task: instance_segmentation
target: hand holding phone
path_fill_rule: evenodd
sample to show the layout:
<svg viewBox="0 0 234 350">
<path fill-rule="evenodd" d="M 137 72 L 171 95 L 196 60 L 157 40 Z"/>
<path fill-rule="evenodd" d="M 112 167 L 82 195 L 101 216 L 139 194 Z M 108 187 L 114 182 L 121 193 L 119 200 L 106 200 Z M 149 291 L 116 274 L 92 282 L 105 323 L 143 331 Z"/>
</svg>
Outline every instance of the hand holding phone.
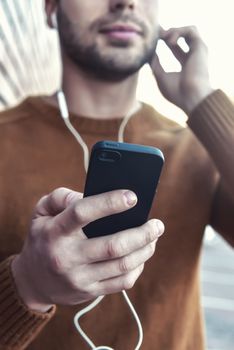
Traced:
<svg viewBox="0 0 234 350">
<path fill-rule="evenodd" d="M 128 200 L 128 191 L 114 191 L 84 198 L 82 194 L 66 188 L 59 188 L 40 199 L 36 206 L 30 227 L 29 233 L 22 250 L 14 259 L 12 266 L 12 271 L 17 289 L 20 296 L 29 309 L 40 312 L 47 312 L 53 304 L 64 305 L 74 305 L 93 299 L 99 296 L 119 292 L 132 287 L 142 272 L 145 263 L 154 254 L 156 242 L 163 232 L 163 224 L 157 220 L 151 220 L 141 227 L 127 230 L 115 234 L 89 239 L 85 238 L 82 228 L 90 222 L 111 214 L 120 212 L 132 207 Z"/>
<path fill-rule="evenodd" d="M 89 167 L 85 186 L 84 197 L 103 193 L 119 189 L 130 190 L 136 194 L 138 200 L 136 205 L 132 208 L 124 212 L 108 216 L 97 220 L 90 223 L 82 229 L 89 238 L 107 235 L 131 228 L 143 225 L 147 220 L 154 197 L 164 161 L 163 153 L 157 148 L 147 146 L 109 141 L 101 141 L 94 145 L 91 154 Z"/>
</svg>

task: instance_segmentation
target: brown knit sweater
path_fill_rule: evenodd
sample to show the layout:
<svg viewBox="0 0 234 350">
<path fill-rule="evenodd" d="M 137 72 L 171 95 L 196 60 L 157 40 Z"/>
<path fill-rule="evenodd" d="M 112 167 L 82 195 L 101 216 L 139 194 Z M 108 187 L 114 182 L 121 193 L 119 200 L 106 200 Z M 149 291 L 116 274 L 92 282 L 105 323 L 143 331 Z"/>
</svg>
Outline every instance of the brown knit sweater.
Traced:
<svg viewBox="0 0 234 350">
<path fill-rule="evenodd" d="M 144 335 L 143 350 L 204 350 L 203 323 L 200 305 L 199 270 L 201 246 L 205 226 L 210 223 L 234 246 L 234 107 L 221 91 L 216 91 L 202 102 L 190 116 L 188 128 L 183 128 L 161 116 L 149 106 L 144 105 L 128 123 L 125 133 L 125 141 L 156 146 L 162 149 L 166 160 L 156 200 L 152 208 L 151 216 L 162 219 L 166 226 L 165 234 L 158 243 L 156 253 L 146 265 L 145 270 L 133 289 L 129 293 L 143 323 Z M 56 188 L 62 186 L 83 192 L 85 177 L 82 149 L 64 125 L 57 108 L 47 105 L 42 98 L 29 98 L 19 106 L 0 114 L 0 291 L 0 349 L 63 350 L 80 350 L 88 348 L 77 333 L 73 325 L 73 315 L 85 305 L 74 307 L 58 306 L 46 314 L 42 314 L 31 311 L 24 305 L 17 293 L 11 273 L 11 256 L 20 252 L 24 239 L 27 234 L 33 208 L 40 197 Z M 120 294 L 105 297 L 99 306 L 84 318 L 82 325 L 96 345 L 106 344 L 118 350 L 133 350 L 137 340 L 137 329 L 130 313 Z M 77 128 L 90 148 L 96 141 L 104 139 L 115 140 L 121 120 L 117 119 L 103 121 L 77 116 L 72 116 L 73 125 Z"/>
</svg>

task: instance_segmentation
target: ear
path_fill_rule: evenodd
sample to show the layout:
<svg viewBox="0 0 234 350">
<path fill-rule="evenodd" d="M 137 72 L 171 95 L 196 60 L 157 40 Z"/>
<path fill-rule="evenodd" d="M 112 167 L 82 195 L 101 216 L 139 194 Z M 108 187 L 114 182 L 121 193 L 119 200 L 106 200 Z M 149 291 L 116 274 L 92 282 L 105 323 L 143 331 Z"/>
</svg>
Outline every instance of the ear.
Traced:
<svg viewBox="0 0 234 350">
<path fill-rule="evenodd" d="M 55 23 L 52 22 L 56 22 L 52 20 L 52 19 L 57 10 L 58 2 L 58 0 L 45 0 L 45 10 L 47 19 L 47 23 L 50 28 L 54 28 L 55 27 Z"/>
</svg>

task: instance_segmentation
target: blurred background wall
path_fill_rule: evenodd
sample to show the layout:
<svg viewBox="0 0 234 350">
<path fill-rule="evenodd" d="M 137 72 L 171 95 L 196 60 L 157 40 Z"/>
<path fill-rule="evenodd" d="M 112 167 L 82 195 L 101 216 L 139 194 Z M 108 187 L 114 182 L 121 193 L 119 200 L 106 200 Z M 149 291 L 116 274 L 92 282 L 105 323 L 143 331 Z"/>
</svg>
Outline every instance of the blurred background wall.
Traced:
<svg viewBox="0 0 234 350">
<path fill-rule="evenodd" d="M 6 108 L 15 104 L 29 95 L 44 93 L 50 93 L 56 89 L 59 83 L 60 72 L 57 45 L 57 37 L 55 31 L 50 31 L 46 28 L 42 0 L 0 0 L 0 109 Z"/>
</svg>

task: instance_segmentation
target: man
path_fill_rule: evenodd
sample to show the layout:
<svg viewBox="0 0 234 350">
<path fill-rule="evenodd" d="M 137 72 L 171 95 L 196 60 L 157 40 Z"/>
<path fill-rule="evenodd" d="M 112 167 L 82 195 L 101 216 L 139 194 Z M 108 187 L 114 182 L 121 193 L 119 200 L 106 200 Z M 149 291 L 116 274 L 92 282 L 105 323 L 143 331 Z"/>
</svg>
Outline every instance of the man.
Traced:
<svg viewBox="0 0 234 350">
<path fill-rule="evenodd" d="M 122 119 L 135 109 L 124 131 L 124 141 L 157 146 L 164 152 L 166 161 L 156 201 L 152 207 L 151 218 L 158 217 L 166 224 L 166 235 L 160 240 L 156 254 L 148 263 L 139 281 L 129 293 L 143 323 L 144 337 L 143 350 L 199 350 L 204 349 L 201 311 L 199 297 L 199 261 L 204 228 L 209 223 L 222 234 L 230 243 L 234 244 L 233 218 L 234 206 L 234 155 L 234 108 L 222 91 L 213 91 L 210 85 L 207 66 L 207 49 L 195 29 L 190 27 L 161 31 L 157 17 L 158 0 L 59 0 L 46 0 L 46 9 L 49 26 L 58 26 L 61 44 L 63 64 L 62 88 L 66 97 L 72 122 L 89 148 L 97 141 L 103 139 L 116 139 Z M 103 294 L 110 294 L 132 287 L 142 271 L 146 260 L 152 256 L 156 241 L 163 231 L 163 225 L 159 220 L 151 219 L 142 227 L 88 241 L 81 230 L 84 225 L 100 217 L 129 209 L 136 204 L 137 199 L 133 193 L 124 190 L 83 199 L 81 193 L 85 179 L 82 149 L 63 124 L 55 97 L 28 98 L 23 104 L 1 115 L 0 141 L 3 152 L 1 159 L 1 202 L 0 206 L 1 224 L 1 319 L 0 342 L 2 349 L 85 349 L 86 346 L 74 329 L 72 318 L 76 311 L 84 307 L 81 303 Z M 97 345 L 105 343 L 116 349 L 133 349 L 136 343 L 137 331 L 128 309 L 118 294 L 108 296 L 84 321 L 84 328 Z M 161 116 L 149 106 L 143 105 L 139 110 L 135 95 L 139 70 L 145 62 L 150 62 L 160 88 L 165 97 L 185 111 L 189 117 L 188 128 L 182 128 Z M 166 74 L 154 52 L 159 37 L 164 40 L 182 66 L 181 72 Z M 185 37 L 190 52 L 186 53 L 177 45 L 178 37 Z M 29 229 L 30 214 L 39 197 Z M 55 14 L 58 21 L 52 20 Z"/>
</svg>

